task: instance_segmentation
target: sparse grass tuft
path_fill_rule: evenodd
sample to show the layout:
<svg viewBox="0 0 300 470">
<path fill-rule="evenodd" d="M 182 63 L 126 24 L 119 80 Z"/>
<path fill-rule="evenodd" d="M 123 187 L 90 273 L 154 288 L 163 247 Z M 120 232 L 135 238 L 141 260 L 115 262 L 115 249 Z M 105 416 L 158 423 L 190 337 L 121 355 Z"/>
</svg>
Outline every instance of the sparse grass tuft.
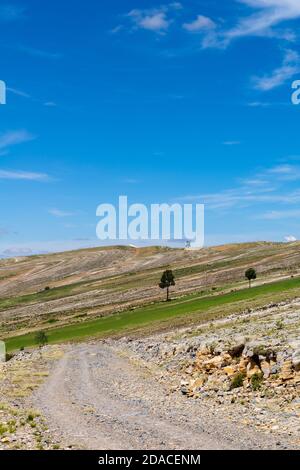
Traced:
<svg viewBox="0 0 300 470">
<path fill-rule="evenodd" d="M 239 372 L 235 374 L 231 380 L 230 388 L 231 390 L 237 388 L 239 388 L 243 386 L 243 382 L 245 378 L 245 374 Z"/>
<path fill-rule="evenodd" d="M 255 373 L 251 378 L 251 384 L 253 391 L 256 391 L 260 389 L 263 381 L 263 374 L 261 373 Z"/>
</svg>

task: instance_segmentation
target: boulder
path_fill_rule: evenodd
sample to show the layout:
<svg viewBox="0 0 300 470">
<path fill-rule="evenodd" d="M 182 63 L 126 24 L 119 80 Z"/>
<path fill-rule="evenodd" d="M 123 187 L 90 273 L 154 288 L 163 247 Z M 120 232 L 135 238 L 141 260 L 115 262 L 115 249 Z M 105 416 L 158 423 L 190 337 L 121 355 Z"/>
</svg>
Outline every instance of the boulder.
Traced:
<svg viewBox="0 0 300 470">
<path fill-rule="evenodd" d="M 257 364 L 253 361 L 252 360 L 248 363 L 247 368 L 247 377 L 248 379 L 252 377 L 253 375 L 257 374 L 261 374 L 261 370 Z"/>
<path fill-rule="evenodd" d="M 194 392 L 197 391 L 202 388 L 205 383 L 206 379 L 204 376 L 202 376 L 192 381 L 190 385 L 190 389 Z"/>
<path fill-rule="evenodd" d="M 264 360 L 262 362 L 261 360 L 260 366 L 261 370 L 263 373 L 264 378 L 269 378 L 270 374 L 271 374 L 270 363 L 268 361 Z"/>
<path fill-rule="evenodd" d="M 236 337 L 228 347 L 228 353 L 229 353 L 231 357 L 240 357 L 245 347 L 246 341 L 247 340 L 243 337 Z"/>
<path fill-rule="evenodd" d="M 292 357 L 292 362 L 293 366 L 296 371 L 300 371 L 300 350 L 296 350 L 298 351 L 295 351 Z"/>
<path fill-rule="evenodd" d="M 292 360 L 286 360 L 282 365 L 279 377 L 284 381 L 289 380 L 293 378 L 293 365 Z"/>
<path fill-rule="evenodd" d="M 241 373 L 246 375 L 247 371 L 247 366 L 249 362 L 249 359 L 244 357 L 242 357 L 240 361 L 238 367 L 240 373 L 241 371 Z"/>
<path fill-rule="evenodd" d="M 235 375 L 237 371 L 237 367 L 231 366 L 227 366 L 223 368 L 223 371 L 228 375 L 226 376 L 231 377 Z"/>
<path fill-rule="evenodd" d="M 268 346 L 261 342 L 256 341 L 252 341 L 248 343 L 247 343 L 243 352 L 243 355 L 246 357 L 251 358 L 255 356 L 260 356 L 263 358 L 267 358 L 269 359 L 275 357 L 275 353 L 272 347 Z"/>
</svg>

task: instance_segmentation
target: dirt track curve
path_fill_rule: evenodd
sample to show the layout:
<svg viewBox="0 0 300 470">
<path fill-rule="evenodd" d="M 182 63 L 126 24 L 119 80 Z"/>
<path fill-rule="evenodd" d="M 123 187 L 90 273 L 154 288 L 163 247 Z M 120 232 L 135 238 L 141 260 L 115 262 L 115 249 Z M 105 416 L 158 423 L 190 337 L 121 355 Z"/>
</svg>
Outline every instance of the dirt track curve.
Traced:
<svg viewBox="0 0 300 470">
<path fill-rule="evenodd" d="M 34 406 L 40 410 L 47 419 L 50 431 L 56 435 L 66 447 L 106 450 L 111 449 L 239 449 L 279 448 L 275 436 L 258 433 L 245 428 L 238 428 L 219 417 L 217 409 L 213 412 L 202 405 L 200 401 L 190 400 L 176 392 L 172 393 L 160 383 L 148 369 L 131 361 L 126 355 L 119 354 L 115 348 L 105 343 L 72 346 L 58 363 L 48 379 L 34 397 Z"/>
</svg>

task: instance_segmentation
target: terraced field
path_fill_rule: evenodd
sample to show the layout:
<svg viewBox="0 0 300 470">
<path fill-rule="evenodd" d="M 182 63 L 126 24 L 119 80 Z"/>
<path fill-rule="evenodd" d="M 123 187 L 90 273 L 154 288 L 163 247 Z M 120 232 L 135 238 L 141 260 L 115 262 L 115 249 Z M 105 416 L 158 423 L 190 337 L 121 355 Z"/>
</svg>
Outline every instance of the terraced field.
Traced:
<svg viewBox="0 0 300 470">
<path fill-rule="evenodd" d="M 32 344 L 34 332 L 38 329 L 45 329 L 51 341 L 55 341 L 114 333 L 122 333 L 129 328 L 164 328 L 189 322 L 213 319 L 233 309 L 238 312 L 250 306 L 259 305 L 299 294 L 297 277 L 300 273 L 300 242 L 286 244 L 260 243 L 229 245 L 194 251 L 154 247 L 137 249 L 128 247 L 97 248 L 79 251 L 6 260 L 0 261 L 0 336 L 6 340 L 11 349 Z M 169 304 L 162 302 L 165 294 L 157 287 L 162 272 L 166 268 L 172 268 L 176 277 L 176 287 L 172 293 L 174 300 Z M 254 266 L 258 273 L 256 287 L 250 291 L 244 278 L 245 269 Z"/>
</svg>

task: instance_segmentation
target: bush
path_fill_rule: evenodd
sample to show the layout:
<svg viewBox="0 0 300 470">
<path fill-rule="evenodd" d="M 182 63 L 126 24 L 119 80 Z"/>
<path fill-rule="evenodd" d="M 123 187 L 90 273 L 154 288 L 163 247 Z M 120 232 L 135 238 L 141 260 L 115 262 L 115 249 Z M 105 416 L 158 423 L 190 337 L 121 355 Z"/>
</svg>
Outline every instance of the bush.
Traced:
<svg viewBox="0 0 300 470">
<path fill-rule="evenodd" d="M 256 391 L 260 389 L 262 384 L 263 378 L 263 374 L 261 373 L 255 373 L 251 378 L 251 384 L 253 391 Z"/>
<path fill-rule="evenodd" d="M 245 378 L 245 374 L 238 372 L 233 377 L 231 381 L 230 388 L 231 390 L 237 388 L 239 388 L 243 386 L 243 382 Z"/>
<path fill-rule="evenodd" d="M 40 331 L 36 333 L 34 339 L 35 339 L 35 343 L 39 345 L 39 347 L 45 346 L 48 342 L 48 338 L 45 332 L 44 331 Z"/>
</svg>

